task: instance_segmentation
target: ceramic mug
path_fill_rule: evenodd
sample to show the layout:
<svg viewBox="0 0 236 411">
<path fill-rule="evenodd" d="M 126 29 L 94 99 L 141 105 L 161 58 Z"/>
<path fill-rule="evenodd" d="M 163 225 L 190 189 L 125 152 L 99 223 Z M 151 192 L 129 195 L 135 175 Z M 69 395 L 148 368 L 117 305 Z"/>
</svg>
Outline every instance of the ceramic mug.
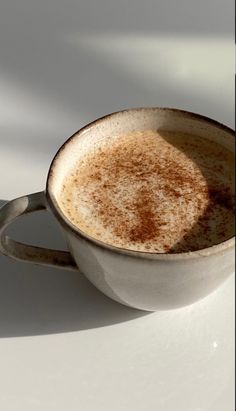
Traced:
<svg viewBox="0 0 236 411">
<path fill-rule="evenodd" d="M 176 109 L 162 108 L 141 108 L 126 110 L 108 115 L 89 124 L 70 137 L 58 151 L 53 160 L 50 167 L 45 191 L 32 194 L 11 201 L 4 205 L 0 212 L 0 251 L 4 254 L 18 260 L 68 269 L 79 270 L 102 292 L 118 302 L 138 309 L 152 311 L 179 307 L 190 304 L 204 297 L 217 288 L 234 270 L 234 249 L 235 239 L 231 238 L 217 245 L 197 251 L 174 254 L 164 254 L 132 251 L 110 245 L 91 237 L 72 224 L 63 213 L 58 200 L 64 178 L 77 159 L 77 152 L 81 155 L 102 138 L 138 130 L 153 129 L 171 130 L 195 134 L 216 142 L 234 152 L 234 132 L 229 128 L 211 119 L 192 113 Z M 69 251 L 59 251 L 30 246 L 15 241 L 5 235 L 5 228 L 21 215 L 43 209 L 49 209 L 54 213 L 63 231 L 67 241 Z"/>
</svg>

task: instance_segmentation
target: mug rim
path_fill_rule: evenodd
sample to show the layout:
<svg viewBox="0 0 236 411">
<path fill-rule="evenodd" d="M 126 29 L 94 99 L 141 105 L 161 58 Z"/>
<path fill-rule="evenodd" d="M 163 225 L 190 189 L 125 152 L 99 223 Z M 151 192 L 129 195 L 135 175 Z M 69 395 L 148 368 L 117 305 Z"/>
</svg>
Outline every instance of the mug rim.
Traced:
<svg viewBox="0 0 236 411">
<path fill-rule="evenodd" d="M 145 111 L 167 111 L 186 116 L 186 117 L 200 120 L 205 123 L 215 125 L 218 129 L 222 129 L 232 136 L 236 136 L 234 130 L 226 125 L 208 117 L 197 113 L 180 109 L 167 107 L 150 107 L 142 107 L 125 109 L 110 113 L 94 120 L 73 133 L 60 147 L 57 151 L 52 160 L 49 169 L 46 182 L 46 199 L 53 213 L 65 229 L 70 229 L 76 236 L 81 238 L 86 241 L 104 249 L 120 254 L 147 259 L 156 260 L 164 260 L 173 261 L 181 259 L 190 259 L 217 254 L 225 251 L 225 250 L 235 246 L 235 236 L 212 246 L 198 250 L 176 253 L 163 253 L 144 251 L 138 251 L 116 246 L 106 243 L 91 236 L 73 224 L 62 211 L 57 202 L 53 194 L 52 185 L 53 185 L 52 178 L 57 161 L 59 156 L 68 144 L 69 144 L 76 138 L 86 131 L 100 123 L 105 121 L 118 114 Z"/>
</svg>

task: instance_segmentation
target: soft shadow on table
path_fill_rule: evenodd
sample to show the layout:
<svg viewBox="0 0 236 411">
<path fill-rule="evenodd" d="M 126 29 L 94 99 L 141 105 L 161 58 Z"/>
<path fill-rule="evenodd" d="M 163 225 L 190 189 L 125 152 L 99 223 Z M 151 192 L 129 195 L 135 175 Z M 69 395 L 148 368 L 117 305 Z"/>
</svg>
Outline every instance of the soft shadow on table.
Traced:
<svg viewBox="0 0 236 411">
<path fill-rule="evenodd" d="M 0 254 L 0 338 L 17 336 L 36 335 L 76 331 L 110 325 L 134 319 L 148 313 L 131 309 L 114 302 L 98 291 L 88 281 L 83 275 L 76 272 L 37 266 L 30 264 L 14 261 Z M 62 249 L 66 248 L 62 235 L 53 217 L 48 213 L 43 212 L 24 217 L 19 220 L 9 229 L 9 233 L 16 239 L 39 245 Z M 0 200 L 0 207 L 4 204 L 4 200 Z"/>
</svg>

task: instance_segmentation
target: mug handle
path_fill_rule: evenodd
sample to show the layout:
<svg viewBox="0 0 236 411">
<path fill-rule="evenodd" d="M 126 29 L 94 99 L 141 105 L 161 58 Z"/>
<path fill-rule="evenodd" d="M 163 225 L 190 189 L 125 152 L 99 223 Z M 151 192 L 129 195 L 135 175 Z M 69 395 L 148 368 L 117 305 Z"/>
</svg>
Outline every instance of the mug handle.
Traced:
<svg viewBox="0 0 236 411">
<path fill-rule="evenodd" d="M 16 219 L 22 215 L 41 210 L 46 210 L 46 200 L 44 192 L 33 193 L 10 201 L 3 206 L 0 211 L 0 251 L 5 255 L 17 260 L 43 265 L 69 269 L 74 270 L 78 270 L 78 268 L 70 253 L 66 251 L 62 251 L 43 248 L 27 245 L 14 240 L 5 235 L 5 229 Z"/>
</svg>

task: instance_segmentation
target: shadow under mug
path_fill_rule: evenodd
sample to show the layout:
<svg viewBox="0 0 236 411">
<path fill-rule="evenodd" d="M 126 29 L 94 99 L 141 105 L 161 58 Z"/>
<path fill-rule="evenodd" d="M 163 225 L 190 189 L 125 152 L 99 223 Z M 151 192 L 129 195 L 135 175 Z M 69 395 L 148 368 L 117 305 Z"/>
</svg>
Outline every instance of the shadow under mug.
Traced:
<svg viewBox="0 0 236 411">
<path fill-rule="evenodd" d="M 235 241 L 234 237 L 214 246 L 196 251 L 174 254 L 164 254 L 132 251 L 110 245 L 91 237 L 72 224 L 63 213 L 58 200 L 64 178 L 70 168 L 76 163 L 78 154 L 82 155 L 86 150 L 107 136 L 122 134 L 138 130 L 153 129 L 178 131 L 197 135 L 215 142 L 234 152 L 235 147 L 233 130 L 215 121 L 200 115 L 176 109 L 164 108 L 140 108 L 126 110 L 108 115 L 89 124 L 70 137 L 58 151 L 53 160 L 50 167 L 45 191 L 24 196 L 9 202 L 0 209 L 0 252 L 17 260 L 81 271 L 98 289 L 111 298 L 125 305 L 138 309 L 150 311 L 175 308 L 190 304 L 204 297 L 217 288 L 234 270 L 234 249 Z M 45 209 L 50 209 L 56 217 L 62 229 L 67 241 L 69 251 L 58 251 L 31 246 L 14 241 L 5 234 L 6 227 L 23 214 L 29 213 Z"/>
</svg>

